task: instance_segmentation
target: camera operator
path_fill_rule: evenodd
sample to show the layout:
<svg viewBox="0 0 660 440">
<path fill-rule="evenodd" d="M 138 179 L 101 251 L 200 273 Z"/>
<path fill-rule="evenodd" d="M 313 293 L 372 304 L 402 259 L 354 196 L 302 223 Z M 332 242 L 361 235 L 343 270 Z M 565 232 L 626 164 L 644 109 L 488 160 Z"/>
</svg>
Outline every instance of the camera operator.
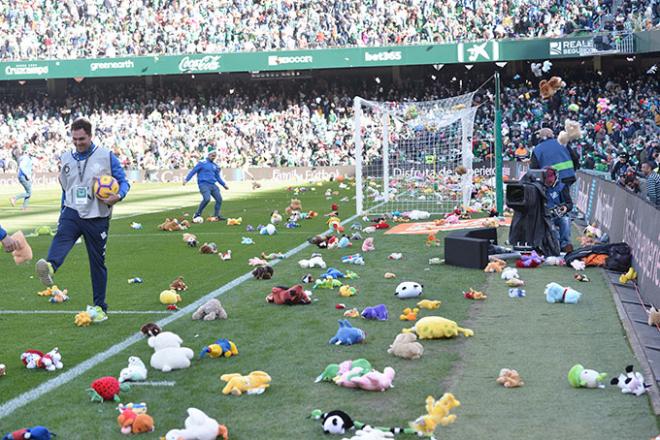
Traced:
<svg viewBox="0 0 660 440">
<path fill-rule="evenodd" d="M 545 167 L 545 172 L 546 204 L 546 208 L 549 213 L 553 227 L 553 235 L 559 242 L 562 252 L 568 253 L 573 251 L 573 247 L 571 243 L 571 221 L 568 214 L 573 208 L 573 203 L 570 194 L 569 186 L 559 180 L 555 169 L 551 167 Z"/>
</svg>

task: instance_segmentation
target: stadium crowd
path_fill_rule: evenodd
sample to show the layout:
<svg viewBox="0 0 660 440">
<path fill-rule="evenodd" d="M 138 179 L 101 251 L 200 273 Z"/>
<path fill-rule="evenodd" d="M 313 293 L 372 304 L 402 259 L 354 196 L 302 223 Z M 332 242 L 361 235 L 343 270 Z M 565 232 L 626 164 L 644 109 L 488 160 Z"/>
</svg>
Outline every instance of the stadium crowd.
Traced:
<svg viewBox="0 0 660 440">
<path fill-rule="evenodd" d="M 441 2 L 434 0 L 349 0 L 335 1 L 313 0 L 89 0 L 7 0 L 0 3 L 0 59 L 14 60 L 90 58 L 167 54 L 247 51 L 429 43 L 502 38 L 555 37 L 583 30 L 645 30 L 657 26 L 660 19 L 660 2 L 656 0 L 540 0 L 533 2 L 518 0 L 457 0 Z"/>
<path fill-rule="evenodd" d="M 185 78 L 158 89 L 150 89 L 138 83 L 79 84 L 69 90 L 66 102 L 53 102 L 45 97 L 27 99 L 23 96 L 4 99 L 0 106 L 0 165 L 8 171 L 17 169 L 13 156 L 25 150 L 35 157 L 34 171 L 57 171 L 57 157 L 71 146 L 66 126 L 79 115 L 89 117 L 96 127 L 97 141 L 113 149 L 126 168 L 147 170 L 191 168 L 209 144 L 217 146 L 220 152 L 217 163 L 223 167 L 268 166 L 314 166 L 348 164 L 354 160 L 352 100 L 356 95 L 375 100 L 427 100 L 459 95 L 459 81 L 408 81 L 399 86 L 352 79 L 330 83 L 325 80 L 228 83 L 219 81 L 197 82 Z M 603 79 L 595 76 L 573 81 L 551 100 L 540 99 L 535 82 L 522 79 L 506 79 L 503 96 L 503 134 L 505 159 L 525 159 L 536 142 L 535 134 L 543 125 L 559 131 L 566 117 L 581 121 L 585 136 L 575 143 L 587 168 L 607 169 L 621 151 L 629 152 L 633 166 L 660 150 L 660 101 L 658 80 L 652 75 Z M 475 125 L 474 149 L 476 157 L 488 159 L 492 154 L 493 111 L 491 87 L 484 87 L 474 96 L 479 108 Z M 607 111 L 597 110 L 598 97 L 610 99 Z M 480 82 L 462 84 L 465 90 L 474 90 Z"/>
</svg>

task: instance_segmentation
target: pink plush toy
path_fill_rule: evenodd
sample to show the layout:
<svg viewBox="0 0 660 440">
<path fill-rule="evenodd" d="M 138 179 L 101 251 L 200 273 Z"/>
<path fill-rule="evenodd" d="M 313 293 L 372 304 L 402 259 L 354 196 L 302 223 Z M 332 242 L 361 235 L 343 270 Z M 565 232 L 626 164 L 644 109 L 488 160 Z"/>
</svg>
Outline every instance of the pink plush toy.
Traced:
<svg viewBox="0 0 660 440">
<path fill-rule="evenodd" d="M 367 237 L 363 242 L 362 247 L 362 251 L 364 252 L 373 251 L 375 250 L 374 241 L 373 237 Z"/>
<path fill-rule="evenodd" d="M 345 376 L 340 376 L 336 383 L 341 386 L 352 388 L 358 388 L 369 391 L 381 391 L 381 392 L 393 387 L 392 383 L 395 376 L 395 370 L 390 367 L 386 367 L 382 373 L 375 370 L 373 370 L 362 376 L 355 376 L 346 381 L 342 379 Z"/>
<path fill-rule="evenodd" d="M 253 257 L 248 260 L 248 264 L 251 266 L 264 266 L 268 264 L 268 261 L 265 260 L 257 257 Z"/>
<path fill-rule="evenodd" d="M 455 224 L 459 222 L 459 216 L 453 213 L 452 213 L 445 218 L 446 223 L 449 224 Z"/>
</svg>

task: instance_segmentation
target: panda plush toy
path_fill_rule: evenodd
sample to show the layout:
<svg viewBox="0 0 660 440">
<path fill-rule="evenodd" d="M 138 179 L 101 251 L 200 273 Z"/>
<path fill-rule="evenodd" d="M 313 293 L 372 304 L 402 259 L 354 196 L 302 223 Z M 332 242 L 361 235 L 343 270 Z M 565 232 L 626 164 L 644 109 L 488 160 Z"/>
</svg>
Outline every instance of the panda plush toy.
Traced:
<svg viewBox="0 0 660 440">
<path fill-rule="evenodd" d="M 342 435 L 354 428 L 354 423 L 350 416 L 341 410 L 333 410 L 322 415 L 321 417 L 324 433 L 329 434 Z"/>
<path fill-rule="evenodd" d="M 422 295 L 423 291 L 423 285 L 419 283 L 413 282 L 403 282 L 398 285 L 396 289 L 395 294 L 398 298 L 403 299 L 418 297 Z"/>
</svg>

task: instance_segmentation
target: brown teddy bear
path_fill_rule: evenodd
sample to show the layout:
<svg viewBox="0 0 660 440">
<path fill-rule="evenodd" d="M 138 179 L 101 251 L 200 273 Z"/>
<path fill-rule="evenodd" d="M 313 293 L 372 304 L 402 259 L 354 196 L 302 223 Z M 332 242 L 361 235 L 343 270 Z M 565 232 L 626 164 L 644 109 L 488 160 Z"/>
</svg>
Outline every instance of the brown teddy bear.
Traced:
<svg viewBox="0 0 660 440">
<path fill-rule="evenodd" d="M 267 280 L 271 279 L 274 273 L 274 272 L 273 268 L 269 265 L 263 265 L 255 268 L 252 272 L 252 274 L 255 279 L 262 280 Z"/>
<path fill-rule="evenodd" d="M 322 235 L 317 235 L 309 239 L 308 242 L 315 245 L 320 248 L 327 248 L 328 242 L 329 237 L 321 234 Z"/>
<path fill-rule="evenodd" d="M 181 226 L 176 219 L 174 219 L 166 218 L 164 222 L 158 226 L 159 230 L 170 232 L 183 230 Z"/>
<path fill-rule="evenodd" d="M 146 336 L 152 337 L 153 336 L 157 336 L 162 331 L 160 327 L 157 324 L 153 323 L 147 323 L 141 327 L 141 332 Z"/>
<path fill-rule="evenodd" d="M 421 343 L 417 342 L 417 336 L 413 333 L 404 333 L 396 336 L 396 338 L 387 351 L 390 354 L 407 359 L 418 359 L 423 355 L 424 349 Z"/>
<path fill-rule="evenodd" d="M 561 77 L 554 76 L 547 80 L 540 80 L 539 87 L 541 98 L 548 99 L 555 95 L 558 90 L 566 86 L 566 83 L 562 81 Z"/>
<path fill-rule="evenodd" d="M 518 372 L 515 370 L 504 368 L 500 372 L 499 377 L 496 379 L 497 383 L 502 384 L 504 387 L 509 388 L 523 386 L 524 384 Z"/>
<path fill-rule="evenodd" d="M 311 300 L 307 292 L 306 293 L 301 285 L 295 285 L 289 288 L 281 286 L 273 287 L 270 294 L 266 298 L 267 302 L 282 305 L 310 304 Z"/>
<path fill-rule="evenodd" d="M 193 313 L 192 318 L 194 320 L 206 320 L 227 319 L 227 314 L 222 306 L 220 301 L 214 298 L 208 301 L 197 309 L 197 311 Z"/>
<path fill-rule="evenodd" d="M 291 199 L 290 204 L 289 206 L 285 208 L 285 212 L 289 215 L 290 215 L 295 211 L 299 212 L 303 210 L 302 209 L 301 203 L 299 199 Z"/>
<path fill-rule="evenodd" d="M 180 291 L 185 291 L 189 288 L 188 287 L 184 281 L 182 276 L 178 276 L 175 280 L 170 283 L 170 288 L 171 290 Z"/>
<path fill-rule="evenodd" d="M 506 261 L 499 259 L 495 258 L 490 261 L 486 267 L 485 266 L 484 272 L 489 273 L 501 273 L 503 270 L 507 265 Z"/>
<path fill-rule="evenodd" d="M 205 254 L 216 254 L 218 250 L 217 249 L 217 245 L 214 243 L 204 243 L 200 248 L 200 253 Z"/>
</svg>

